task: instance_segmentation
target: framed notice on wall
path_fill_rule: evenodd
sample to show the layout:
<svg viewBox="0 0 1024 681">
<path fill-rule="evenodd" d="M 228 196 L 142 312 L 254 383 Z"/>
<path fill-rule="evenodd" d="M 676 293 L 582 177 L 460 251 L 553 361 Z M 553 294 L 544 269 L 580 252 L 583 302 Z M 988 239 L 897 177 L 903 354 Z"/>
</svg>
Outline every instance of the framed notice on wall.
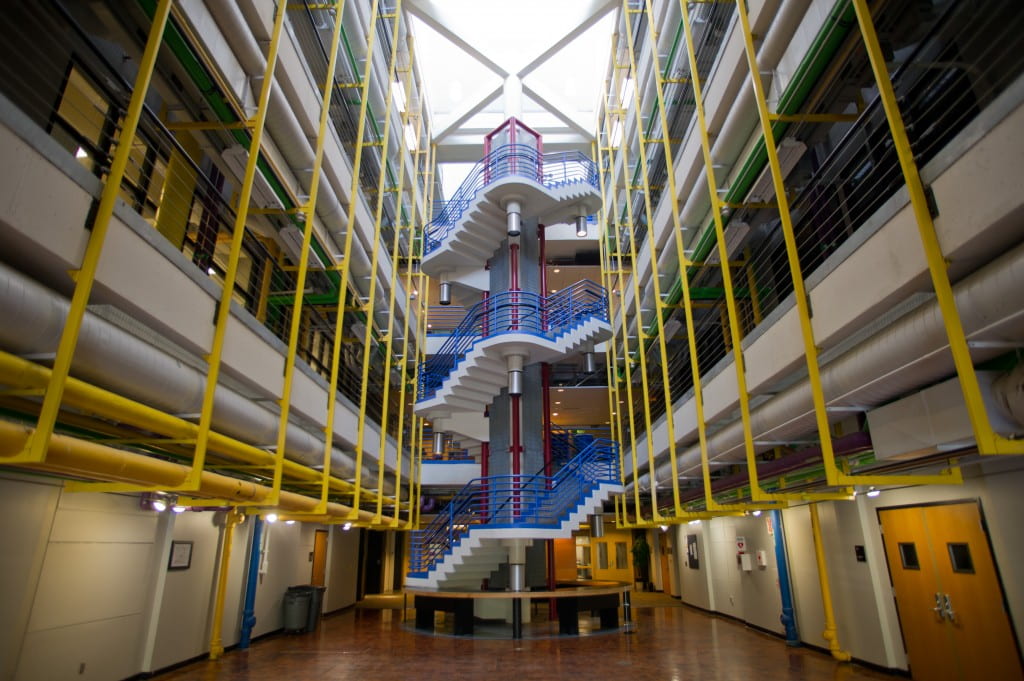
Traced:
<svg viewBox="0 0 1024 681">
<path fill-rule="evenodd" d="M 695 534 L 687 534 L 687 564 L 690 569 L 699 569 L 698 548 L 698 536 Z"/>
<path fill-rule="evenodd" d="M 193 541 L 172 541 L 168 565 L 168 570 L 184 570 L 190 567 L 193 545 Z"/>
</svg>

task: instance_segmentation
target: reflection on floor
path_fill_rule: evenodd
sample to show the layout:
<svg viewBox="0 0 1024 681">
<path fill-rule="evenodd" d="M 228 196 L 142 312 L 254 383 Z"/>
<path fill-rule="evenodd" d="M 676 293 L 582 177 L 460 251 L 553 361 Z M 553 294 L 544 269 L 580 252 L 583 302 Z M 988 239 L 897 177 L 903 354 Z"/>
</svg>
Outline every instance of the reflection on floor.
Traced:
<svg viewBox="0 0 1024 681">
<path fill-rule="evenodd" d="M 156 678 L 162 681 L 262 681 L 284 679 L 291 681 L 388 681 L 393 680 L 452 681 L 456 678 L 521 681 L 597 681 L 611 678 L 692 681 L 755 679 L 762 681 L 859 681 L 906 678 L 837 662 L 819 651 L 788 647 L 778 638 L 757 632 L 731 620 L 714 617 L 687 607 L 639 607 L 634 611 L 636 626 L 634 634 L 618 632 L 589 636 L 491 640 L 417 634 L 411 628 L 411 609 L 403 622 L 400 609 L 352 608 L 324 619 L 315 633 L 296 635 L 274 635 L 258 641 L 247 651 L 230 651 L 218 662 L 200 661 Z"/>
</svg>

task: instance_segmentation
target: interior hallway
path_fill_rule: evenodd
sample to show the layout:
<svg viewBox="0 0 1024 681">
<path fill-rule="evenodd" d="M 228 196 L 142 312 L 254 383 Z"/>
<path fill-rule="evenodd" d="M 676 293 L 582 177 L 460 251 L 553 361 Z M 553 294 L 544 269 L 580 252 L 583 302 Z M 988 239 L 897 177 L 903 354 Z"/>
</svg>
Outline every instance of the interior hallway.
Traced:
<svg viewBox="0 0 1024 681">
<path fill-rule="evenodd" d="M 411 610 L 403 623 L 397 610 L 351 608 L 323 619 L 316 633 L 301 635 L 277 634 L 256 642 L 249 651 L 230 651 L 219 662 L 201 661 L 155 678 L 159 681 L 242 681 L 250 679 L 289 679 L 293 681 L 420 680 L 450 681 L 454 678 L 527 681 L 553 681 L 586 678 L 671 679 L 675 681 L 738 681 L 756 678 L 760 681 L 854 681 L 903 678 L 854 665 L 838 663 L 825 653 L 807 648 L 789 648 L 779 640 L 735 621 L 706 614 L 659 595 L 639 593 L 634 613 L 637 630 L 628 636 L 620 631 L 575 637 L 511 640 L 490 640 L 418 634 L 413 630 Z"/>
</svg>

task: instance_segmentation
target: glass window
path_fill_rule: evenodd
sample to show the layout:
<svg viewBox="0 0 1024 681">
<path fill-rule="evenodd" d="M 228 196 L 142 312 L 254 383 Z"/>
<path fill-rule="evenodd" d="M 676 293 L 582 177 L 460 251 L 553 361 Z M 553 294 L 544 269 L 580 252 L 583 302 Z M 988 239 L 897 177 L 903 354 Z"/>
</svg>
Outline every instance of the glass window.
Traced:
<svg viewBox="0 0 1024 681">
<path fill-rule="evenodd" d="M 597 544 L 598 552 L 598 569 L 608 569 L 609 566 L 608 561 L 608 547 L 607 542 L 600 542 Z"/>
<path fill-rule="evenodd" d="M 950 557 L 952 568 L 954 572 L 972 574 L 975 572 L 968 543 L 947 543 L 948 551 Z"/>
<path fill-rule="evenodd" d="M 904 569 L 920 570 L 920 566 L 915 544 L 912 542 L 898 544 L 902 565 Z"/>
<path fill-rule="evenodd" d="M 615 565 L 616 569 L 624 570 L 629 568 L 628 562 L 627 545 L 625 542 L 615 542 Z"/>
<path fill-rule="evenodd" d="M 107 138 L 110 128 L 107 120 L 109 105 L 100 93 L 76 67 L 71 67 L 57 110 L 56 120 L 51 132 L 86 168 L 93 171 L 97 153 L 105 154 L 109 143 Z"/>
</svg>

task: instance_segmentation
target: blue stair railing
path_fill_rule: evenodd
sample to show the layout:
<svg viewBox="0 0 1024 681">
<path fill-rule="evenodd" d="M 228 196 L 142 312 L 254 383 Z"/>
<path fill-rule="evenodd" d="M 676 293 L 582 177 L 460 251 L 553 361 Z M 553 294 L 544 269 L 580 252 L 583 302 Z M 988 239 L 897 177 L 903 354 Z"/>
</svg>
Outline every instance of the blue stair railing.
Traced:
<svg viewBox="0 0 1024 681">
<path fill-rule="evenodd" d="M 423 577 L 475 528 L 503 529 L 516 528 L 555 529 L 559 527 L 589 494 L 601 484 L 620 484 L 618 443 L 607 439 L 596 439 L 553 476 L 531 475 L 505 475 L 474 479 L 465 486 L 426 528 L 412 532 L 409 577 Z"/>
<path fill-rule="evenodd" d="M 511 144 L 496 148 L 475 165 L 453 196 L 435 209 L 435 217 L 428 227 L 424 246 L 426 255 L 442 245 L 481 189 L 498 180 L 514 176 L 530 180 L 550 189 L 581 183 L 597 188 L 598 180 L 596 163 L 581 152 L 561 152 L 541 154 L 533 147 L 520 144 Z"/>
<path fill-rule="evenodd" d="M 547 297 L 533 293 L 518 291 L 510 291 L 493 295 L 470 308 L 463 320 L 437 352 L 421 364 L 417 400 L 421 401 L 432 398 L 453 370 L 479 340 L 507 333 L 523 333 L 554 341 L 586 320 L 595 318 L 608 322 L 608 304 L 606 290 L 594 282 L 584 279 Z"/>
</svg>

